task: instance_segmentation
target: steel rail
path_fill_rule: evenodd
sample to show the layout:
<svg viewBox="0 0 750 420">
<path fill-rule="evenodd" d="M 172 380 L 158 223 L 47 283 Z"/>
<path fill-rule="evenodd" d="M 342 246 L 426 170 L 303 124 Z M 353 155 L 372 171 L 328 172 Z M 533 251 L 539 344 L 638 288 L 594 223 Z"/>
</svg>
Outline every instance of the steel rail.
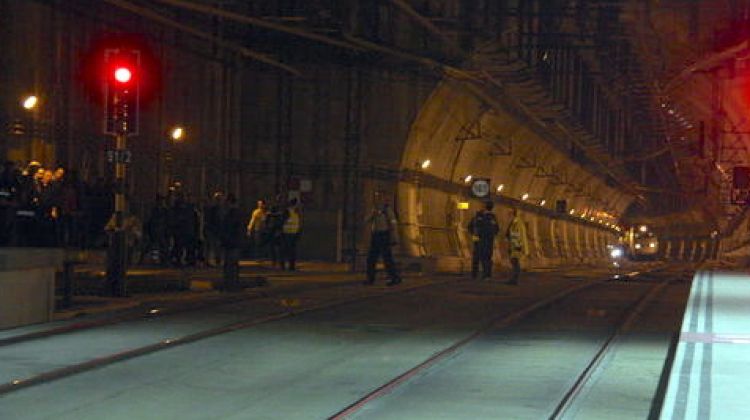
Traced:
<svg viewBox="0 0 750 420">
<path fill-rule="evenodd" d="M 580 374 L 573 385 L 566 393 L 555 409 L 549 417 L 550 420 L 555 420 L 562 419 L 574 404 L 596 371 L 601 365 L 605 358 L 609 355 L 624 333 L 628 332 L 646 307 L 672 282 L 672 279 L 668 279 L 650 288 L 643 296 L 642 295 L 629 312 L 624 316 L 619 325 L 603 344 L 589 363 Z"/>
<path fill-rule="evenodd" d="M 307 287 L 290 287 L 286 289 L 267 291 L 259 291 L 261 293 L 203 298 L 195 301 L 179 302 L 173 306 L 167 306 L 168 302 L 158 301 L 142 304 L 132 308 L 124 309 L 121 314 L 99 319 L 81 321 L 44 330 L 0 338 L 0 348 L 29 341 L 117 324 L 142 319 L 151 319 L 204 309 L 263 299 L 280 297 L 290 293 L 297 293 L 318 290 L 325 290 L 345 286 L 361 285 L 361 280 L 330 283 L 317 283 Z M 158 313 L 153 311 L 158 309 Z"/>
</svg>

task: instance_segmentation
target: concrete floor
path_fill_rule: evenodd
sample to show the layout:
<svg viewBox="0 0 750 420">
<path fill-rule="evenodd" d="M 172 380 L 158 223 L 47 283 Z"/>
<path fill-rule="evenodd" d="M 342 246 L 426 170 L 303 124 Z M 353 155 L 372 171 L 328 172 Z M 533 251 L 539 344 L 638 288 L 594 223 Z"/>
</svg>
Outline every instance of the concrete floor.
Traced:
<svg viewBox="0 0 750 420">
<path fill-rule="evenodd" d="M 0 419 L 207 419 L 292 419 L 327 418 L 369 392 L 482 326 L 491 318 L 567 286 L 580 283 L 582 275 L 566 276 L 547 273 L 533 275 L 519 288 L 498 284 L 461 282 L 435 286 L 310 313 L 198 341 L 0 396 Z M 562 306 L 562 312 L 544 311 L 507 330 L 494 330 L 385 397 L 367 406 L 358 416 L 372 418 L 537 418 L 549 406 L 550 396 L 560 391 L 588 359 L 591 346 L 606 328 L 606 319 L 595 312 Z M 279 310 L 278 298 L 223 306 L 198 312 L 124 323 L 0 349 L 0 378 L 2 383 L 113 352 Z M 345 290 L 308 291 L 299 296 L 302 306 L 348 295 L 372 295 L 383 288 L 352 287 Z M 649 368 L 641 366 L 629 385 L 646 402 L 658 381 Z M 638 288 L 621 285 L 616 294 L 583 306 L 588 308 L 617 307 Z M 635 341 L 636 350 L 656 354 L 667 351 L 651 344 L 645 347 Z M 626 412 L 621 418 L 642 418 L 643 409 Z"/>
</svg>

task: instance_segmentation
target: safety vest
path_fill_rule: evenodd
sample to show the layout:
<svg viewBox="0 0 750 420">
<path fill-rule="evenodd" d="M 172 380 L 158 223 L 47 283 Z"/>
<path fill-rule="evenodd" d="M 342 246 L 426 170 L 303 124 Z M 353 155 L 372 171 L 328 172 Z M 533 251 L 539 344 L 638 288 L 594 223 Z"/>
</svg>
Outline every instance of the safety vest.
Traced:
<svg viewBox="0 0 750 420">
<path fill-rule="evenodd" d="M 299 232 L 300 228 L 300 216 L 297 210 L 293 208 L 288 209 L 288 213 L 289 211 L 288 217 L 285 222 L 282 229 L 283 233 L 288 234 L 295 234 Z"/>
</svg>

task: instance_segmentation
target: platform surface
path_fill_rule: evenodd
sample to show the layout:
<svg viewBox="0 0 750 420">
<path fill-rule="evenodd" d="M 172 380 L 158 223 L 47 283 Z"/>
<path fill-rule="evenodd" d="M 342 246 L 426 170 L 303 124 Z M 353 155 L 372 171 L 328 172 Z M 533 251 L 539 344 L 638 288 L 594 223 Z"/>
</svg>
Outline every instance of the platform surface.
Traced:
<svg viewBox="0 0 750 420">
<path fill-rule="evenodd" d="M 692 286 L 671 371 L 665 400 L 661 412 L 661 419 L 750 419 L 750 406 L 747 393 L 750 370 L 750 274 L 714 271 L 703 271 L 696 274 Z"/>
</svg>

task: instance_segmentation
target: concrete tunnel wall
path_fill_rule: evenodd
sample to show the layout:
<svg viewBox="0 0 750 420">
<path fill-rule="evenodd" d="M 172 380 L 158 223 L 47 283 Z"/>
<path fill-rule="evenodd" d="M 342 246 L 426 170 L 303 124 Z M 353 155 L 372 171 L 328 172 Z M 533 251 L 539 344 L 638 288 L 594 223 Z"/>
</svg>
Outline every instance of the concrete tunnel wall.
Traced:
<svg viewBox="0 0 750 420">
<path fill-rule="evenodd" d="M 466 263 L 470 255 L 471 242 L 465 226 L 482 203 L 468 198 L 468 188 L 462 185 L 466 175 L 491 178 L 496 209 L 502 228 L 506 228 L 509 222 L 508 208 L 518 206 L 528 227 L 530 254 L 526 264 L 530 266 L 549 266 L 602 261 L 607 258 L 606 245 L 617 243 L 617 232 L 602 225 L 598 220 L 608 220 L 587 196 L 571 189 L 571 184 L 557 182 L 547 174 L 552 171 L 566 171 L 569 180 L 587 184 L 593 194 L 602 197 L 614 206 L 616 214 L 622 214 L 631 201 L 630 197 L 608 186 L 516 121 L 501 109 L 490 108 L 455 81 L 443 81 L 429 97 L 412 125 L 401 161 L 403 170 L 413 170 L 421 178 L 437 177 L 457 187 L 452 189 L 434 187 L 418 182 L 400 182 L 398 186 L 398 207 L 401 217 L 403 242 L 402 251 L 411 256 L 436 257 L 445 268 Z M 495 251 L 495 260 L 507 265 L 507 245 L 500 234 Z M 554 213 L 554 202 L 559 199 L 567 199 L 569 209 L 576 209 L 576 216 Z M 475 131 L 479 125 L 482 131 L 481 139 L 459 140 L 470 126 Z M 470 210 L 457 210 L 458 201 L 470 201 Z M 431 166 L 423 171 L 419 164 L 429 158 Z M 499 195 L 494 192 L 499 184 L 505 185 Z M 529 200 L 521 201 L 521 195 L 529 193 Z M 546 200 L 545 206 L 538 205 L 542 199 Z"/>
<path fill-rule="evenodd" d="M 720 243 L 716 252 L 718 258 L 722 261 L 731 264 L 737 264 L 745 267 L 750 265 L 750 208 L 745 207 L 728 225 L 721 234 Z"/>
</svg>

